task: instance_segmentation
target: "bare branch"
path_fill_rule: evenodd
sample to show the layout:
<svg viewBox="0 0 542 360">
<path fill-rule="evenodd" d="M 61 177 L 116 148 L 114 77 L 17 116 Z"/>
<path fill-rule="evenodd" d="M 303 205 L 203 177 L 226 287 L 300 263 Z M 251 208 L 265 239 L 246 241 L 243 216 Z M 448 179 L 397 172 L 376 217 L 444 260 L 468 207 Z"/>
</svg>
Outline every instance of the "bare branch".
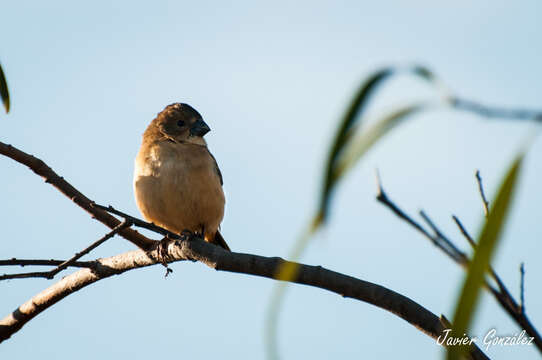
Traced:
<svg viewBox="0 0 542 360">
<path fill-rule="evenodd" d="M 0 260 L 0 266 L 22 266 L 20 267 L 29 266 L 57 266 L 65 262 L 67 260 L 58 260 L 52 259 L 48 260 L 42 259 L 21 259 L 14 258 L 6 260 Z M 87 267 L 88 268 L 93 267 L 94 263 L 93 261 L 75 261 L 68 266 L 72 267 L 83 268 Z"/>
<path fill-rule="evenodd" d="M 378 191 L 376 199 L 387 207 L 400 218 L 416 229 L 428 239 L 437 247 L 440 249 L 456 262 L 465 267 L 466 263 L 461 258 L 466 256 L 454 247 L 447 247 L 443 246 L 443 243 L 438 235 L 440 231 L 436 232 L 436 236 L 431 235 L 428 231 L 396 205 L 387 195 L 382 186 L 379 177 L 377 177 L 378 185 Z M 436 228 L 429 218 L 421 211 L 422 216 L 431 228 L 436 229 Z M 453 252 L 455 248 L 458 253 Z"/>
<path fill-rule="evenodd" d="M 23 279 L 26 278 L 41 278 L 50 279 L 49 274 L 49 272 L 27 272 L 25 273 L 5 274 L 4 274 L 0 276 L 0 280 Z"/>
<path fill-rule="evenodd" d="M 422 227 L 419 223 L 415 221 L 408 215 L 395 205 L 388 197 L 383 188 L 379 177 L 377 177 L 378 185 L 378 190 L 376 198 L 377 200 L 386 206 L 400 218 L 407 222 L 435 244 L 436 246 L 436 240 L 429 233 L 426 229 Z"/>
<path fill-rule="evenodd" d="M 109 239 L 113 237 L 113 236 L 131 225 L 131 222 L 124 221 L 117 226 L 101 238 L 80 252 L 75 254 L 73 257 L 61 264 L 55 269 L 51 270 L 49 273 L 51 280 L 56 274 L 70 266 L 73 263 L 83 256 L 87 254 L 94 249 Z"/>
<path fill-rule="evenodd" d="M 471 246 L 475 251 L 476 248 L 476 244 L 474 240 L 463 225 L 461 221 L 454 215 L 452 215 L 452 218 L 456 224 L 459 228 L 464 237 L 465 237 Z M 506 287 L 498 275 L 495 271 L 491 265 L 489 268 L 490 276 L 494 279 L 498 286 L 501 294 L 509 294 L 509 293 Z"/>
<path fill-rule="evenodd" d="M 342 296 L 355 299 L 375 305 L 400 317 L 435 339 L 442 335 L 445 328 L 438 317 L 414 301 L 385 287 L 332 271 L 319 266 L 296 264 L 299 270 L 296 277 L 292 282 L 317 287 L 334 292 Z M 103 259 L 96 260 L 97 266 L 93 269 L 82 269 L 66 277 L 35 296 L 6 317 L 0 321 L 0 341 L 6 340 L 16 332 L 25 324 L 40 313 L 65 297 L 101 279 L 122 273 L 129 270 L 148 266 L 159 263 L 158 245 L 153 249 L 146 252 L 138 250 Z M 266 257 L 248 254 L 228 252 L 215 245 L 205 242 L 198 238 L 180 240 L 170 240 L 166 247 L 168 263 L 183 260 L 195 260 L 217 270 L 254 275 L 273 279 L 286 261 L 277 257 Z M 473 358 L 480 359 L 487 358 L 478 348 L 473 350 Z"/>
<path fill-rule="evenodd" d="M 505 310 L 516 313 L 518 311 L 516 303 L 506 286 L 496 272 L 492 266 L 489 266 L 489 272 L 491 276 L 497 284 L 499 291 L 497 291 L 488 285 L 490 284 L 486 282 L 486 287 L 492 292 L 494 296 L 500 298 L 502 303 L 506 303 Z M 455 222 L 458 226 L 461 232 L 474 249 L 476 249 L 476 244 L 474 240 L 470 235 L 459 219 L 454 215 L 452 217 Z"/>
<path fill-rule="evenodd" d="M 130 226 L 130 223 L 125 221 L 120 224 L 111 231 L 101 238 L 82 251 L 76 254 L 71 258 L 59 264 L 56 268 L 49 271 L 37 272 L 32 272 L 13 274 L 5 274 L 0 276 L 0 280 L 14 279 L 29 278 L 40 278 L 53 279 L 55 275 L 75 263 L 78 259 L 87 254 L 95 248 L 100 245 L 104 242 L 112 237 L 120 231 L 129 226 Z"/>
<path fill-rule="evenodd" d="M 459 219 L 454 215 L 452 215 L 452 218 L 460 230 L 462 234 L 466 239 L 469 243 L 473 249 L 476 249 L 476 244 L 474 240 L 470 235 Z"/>
<path fill-rule="evenodd" d="M 457 263 L 464 267 L 465 267 L 469 264 L 469 260 L 465 253 L 457 248 L 440 230 L 423 210 L 420 211 L 420 215 L 433 230 L 437 237 L 438 247 L 451 257 Z"/>
<path fill-rule="evenodd" d="M 91 206 L 114 214 L 119 216 L 125 219 L 125 222 L 128 222 L 135 226 L 147 229 L 155 232 L 167 237 L 171 239 L 181 239 L 181 235 L 169 231 L 161 227 L 149 222 L 147 222 L 120 211 L 116 209 L 110 205 L 106 207 L 107 206 L 100 205 L 93 202 Z"/>
<path fill-rule="evenodd" d="M 92 201 L 57 174 L 45 163 L 41 160 L 10 145 L 0 142 L 0 154 L 4 155 L 30 168 L 36 174 L 44 178 L 46 183 L 49 183 L 79 206 L 89 213 L 96 219 L 112 229 L 119 225 L 120 221 L 103 210 L 91 207 Z M 136 231 L 128 228 L 126 228 L 119 232 L 119 235 L 130 241 L 140 248 L 144 250 L 151 248 L 155 245 L 155 241 L 147 238 Z"/>
<path fill-rule="evenodd" d="M 83 269 L 63 278 L 22 305 L 12 313 L 0 321 L 0 342 L 6 340 L 37 315 L 65 297 L 101 279 L 122 273 L 126 271 L 159 263 L 165 258 L 170 262 L 185 260 L 199 261 L 214 269 L 254 275 L 275 279 L 279 269 L 287 262 L 280 258 L 269 258 L 250 254 L 232 253 L 198 239 L 187 240 L 184 236 L 171 236 L 174 240 L 166 240 L 166 256 L 162 255 L 164 243 L 149 239 L 128 227 L 106 212 L 116 210 L 109 208 L 105 211 L 98 206 L 58 175 L 41 160 L 0 141 L 0 153 L 9 157 L 27 166 L 94 217 L 115 231 L 141 249 L 93 262 L 91 268 Z M 415 302 L 404 296 L 381 286 L 328 270 L 321 267 L 290 263 L 299 269 L 296 277 L 292 282 L 317 287 L 372 304 L 397 315 L 435 339 L 443 335 L 446 328 L 439 318 Z M 435 243 L 440 243 L 422 227 L 392 203 L 387 205 Z M 470 350 L 473 359 L 487 358 L 477 347 Z M 59 265 L 66 267 L 75 265 L 77 256 Z M 383 202 L 388 201 L 385 193 L 381 191 L 378 199 Z M 137 219 L 139 226 L 155 226 Z M 161 234 L 167 230 L 153 229 Z M 122 215 L 130 223 L 128 214 Z"/>
<path fill-rule="evenodd" d="M 489 214 L 489 203 L 485 195 L 479 170 L 476 170 L 476 171 L 475 175 L 477 180 L 479 191 L 483 204 L 484 214 L 487 218 Z"/>
<path fill-rule="evenodd" d="M 499 290 L 495 289 L 486 279 L 484 286 L 495 298 L 503 308 L 528 334 L 534 338 L 534 342 L 538 349 L 542 352 L 542 338 L 535 327 L 532 324 L 524 312 L 521 311 L 517 303 L 504 284 L 494 270 L 490 268 L 490 274 L 498 284 Z M 422 216 L 435 233 L 435 238 L 426 231 L 420 231 L 428 238 L 441 250 L 459 265 L 466 269 L 470 259 L 463 253 L 458 250 L 453 244 L 438 228 L 425 213 L 421 212 Z M 380 184 L 377 196 L 377 200 L 389 208 L 402 219 L 419 231 L 422 227 L 413 220 L 388 198 Z M 475 246 L 475 242 L 458 219 L 453 217 L 465 237 Z M 466 263 L 460 260 L 461 255 L 455 253 L 456 250 L 464 256 Z M 443 242 L 452 246 L 443 246 L 442 239 L 447 240 Z"/>
</svg>

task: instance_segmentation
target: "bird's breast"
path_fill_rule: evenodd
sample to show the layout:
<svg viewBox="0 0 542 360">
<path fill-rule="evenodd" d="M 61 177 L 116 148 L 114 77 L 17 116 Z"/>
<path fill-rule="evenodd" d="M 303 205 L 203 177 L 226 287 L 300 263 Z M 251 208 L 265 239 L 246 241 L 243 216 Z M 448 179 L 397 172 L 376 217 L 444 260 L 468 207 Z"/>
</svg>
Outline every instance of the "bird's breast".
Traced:
<svg viewBox="0 0 542 360">
<path fill-rule="evenodd" d="M 214 168 L 214 163 L 206 148 L 198 149 L 193 146 L 187 149 L 179 148 L 153 148 L 143 154 L 140 153 L 136 159 L 134 178 L 134 188 L 137 205 L 146 219 L 177 233 L 185 230 L 200 231 L 202 226 L 208 231 L 216 232 L 223 217 L 225 200 L 220 180 Z"/>
</svg>

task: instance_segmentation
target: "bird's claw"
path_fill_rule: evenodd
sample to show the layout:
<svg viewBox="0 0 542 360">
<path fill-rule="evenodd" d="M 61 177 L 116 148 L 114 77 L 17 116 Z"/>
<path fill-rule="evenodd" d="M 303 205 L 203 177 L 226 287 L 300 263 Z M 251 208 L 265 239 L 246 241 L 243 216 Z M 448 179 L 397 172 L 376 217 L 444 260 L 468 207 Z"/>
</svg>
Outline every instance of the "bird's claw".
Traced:
<svg viewBox="0 0 542 360">
<path fill-rule="evenodd" d="M 187 229 L 184 230 L 180 233 L 182 234 L 180 234 L 183 239 L 188 240 L 192 239 L 195 235 L 193 232 Z"/>
<path fill-rule="evenodd" d="M 174 271 L 169 267 L 167 263 L 168 253 L 167 247 L 169 243 L 170 239 L 166 236 L 159 242 L 157 249 L 158 260 L 166 269 L 165 277 L 166 277 L 171 273 Z"/>
</svg>

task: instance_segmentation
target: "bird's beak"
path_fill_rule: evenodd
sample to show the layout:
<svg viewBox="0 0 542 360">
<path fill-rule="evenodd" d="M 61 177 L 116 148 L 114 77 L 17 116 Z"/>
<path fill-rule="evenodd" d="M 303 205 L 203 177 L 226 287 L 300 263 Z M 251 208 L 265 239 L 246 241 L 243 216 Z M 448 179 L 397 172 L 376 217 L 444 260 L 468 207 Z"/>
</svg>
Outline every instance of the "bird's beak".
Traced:
<svg viewBox="0 0 542 360">
<path fill-rule="evenodd" d="M 193 136 L 198 136 L 202 137 L 207 133 L 211 130 L 210 129 L 208 125 L 201 119 L 199 119 L 191 126 L 190 131 L 190 135 Z"/>
</svg>

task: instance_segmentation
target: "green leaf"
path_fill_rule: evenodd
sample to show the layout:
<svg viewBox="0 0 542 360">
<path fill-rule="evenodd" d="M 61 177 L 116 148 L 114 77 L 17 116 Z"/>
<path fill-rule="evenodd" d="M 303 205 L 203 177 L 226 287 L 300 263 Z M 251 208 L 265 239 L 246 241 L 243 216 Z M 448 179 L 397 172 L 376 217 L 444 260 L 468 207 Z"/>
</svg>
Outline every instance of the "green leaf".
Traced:
<svg viewBox="0 0 542 360">
<path fill-rule="evenodd" d="M 336 134 L 329 151 L 325 167 L 323 186 L 321 194 L 318 212 L 313 221 L 320 217 L 323 223 L 327 218 L 332 192 L 336 184 L 340 177 L 335 176 L 336 172 L 335 169 L 339 156 L 351 140 L 353 131 L 362 119 L 361 115 L 368 106 L 370 100 L 382 83 L 393 75 L 398 73 L 402 69 L 393 68 L 389 67 L 378 71 L 368 78 L 361 86 L 352 100 L 341 120 Z M 431 71 L 424 67 L 420 66 L 414 66 L 406 69 L 406 71 L 427 81 L 434 82 L 436 78 Z"/>
<path fill-rule="evenodd" d="M 427 105 L 419 104 L 400 109 L 385 117 L 352 141 L 350 146 L 340 158 L 346 158 L 346 160 L 339 163 L 339 167 L 335 170 L 341 174 L 351 168 L 373 144 L 384 135 L 408 116 L 422 110 Z M 278 313 L 282 303 L 286 288 L 287 283 L 281 283 L 276 286 L 271 299 L 270 306 L 267 314 L 266 341 L 268 348 L 268 358 L 273 359 L 278 359 L 277 340 L 277 325 Z M 319 215 L 317 215 L 296 242 L 293 250 L 290 254 L 290 258 L 295 259 L 299 258 L 306 247 L 310 239 L 322 224 L 323 218 Z M 288 281 L 296 277 L 298 269 L 293 263 L 287 263 L 279 269 L 276 278 L 280 280 L 284 280 Z M 334 173 L 334 177 L 341 176 Z"/>
<path fill-rule="evenodd" d="M 332 177 L 335 181 L 340 178 L 357 163 L 370 148 L 381 138 L 408 117 L 429 107 L 429 103 L 421 103 L 401 108 L 384 117 L 379 121 L 359 134 L 356 138 L 352 140 L 337 163 L 333 171 Z"/>
<path fill-rule="evenodd" d="M 361 86 L 348 107 L 339 124 L 338 129 L 331 147 L 329 151 L 324 174 L 324 182 L 319 209 L 320 216 L 326 219 L 330 198 L 330 193 L 334 184 L 332 175 L 336 160 L 345 145 L 349 139 L 349 132 L 359 119 L 359 114 L 363 111 L 371 96 L 376 90 L 379 85 L 395 71 L 390 68 L 386 68 L 375 73 Z"/>
<path fill-rule="evenodd" d="M 383 119 L 380 125 L 370 129 L 365 137 L 364 144 L 357 147 L 357 157 L 338 173 L 337 167 L 344 151 L 348 148 L 354 136 L 355 131 L 362 119 L 361 115 L 368 106 L 370 100 L 382 83 L 401 70 L 394 68 L 385 68 L 375 73 L 366 80 L 360 87 L 340 121 L 338 129 L 329 151 L 324 171 L 323 184 L 318 211 L 296 242 L 290 254 L 290 259 L 297 260 L 302 254 L 312 237 L 325 222 L 328 212 L 332 192 L 337 182 L 362 156 L 374 143 L 406 117 L 415 112 L 421 110 L 422 105 L 417 105 L 400 110 Z M 279 311 L 285 294 L 287 283 L 279 283 L 274 288 L 267 314 L 265 337 L 268 359 L 278 359 L 277 332 Z M 406 69 L 410 74 L 420 77 L 424 80 L 433 82 L 436 78 L 428 69 L 420 66 L 416 66 Z M 291 280 L 297 275 L 297 268 L 293 266 L 284 266 L 277 272 L 276 279 Z"/>
<path fill-rule="evenodd" d="M 525 152 L 521 152 L 513 162 L 508 170 L 500 187 L 489 213 L 487 220 L 478 239 L 476 248 L 473 259 L 469 266 L 468 272 L 459 298 L 456 307 L 453 323 L 452 336 L 459 337 L 463 337 L 468 331 L 473 318 L 480 293 L 481 288 L 492 257 L 495 251 L 504 227 L 509 209 L 514 197 L 515 187 L 523 158 Z M 468 350 L 468 346 L 449 346 L 447 354 L 447 359 L 459 359 L 463 353 Z"/>
<path fill-rule="evenodd" d="M 266 354 L 268 359 L 275 360 L 279 358 L 278 345 L 278 323 L 279 313 L 283 303 L 288 283 L 289 282 L 280 282 L 275 285 L 273 290 L 266 315 L 265 328 L 264 330 L 265 334 Z M 294 259 L 299 258 L 302 252 L 306 247 L 309 241 L 321 224 L 321 218 L 316 218 L 303 232 L 296 242 L 293 250 L 290 256 Z M 288 281 L 295 278 L 298 273 L 298 267 L 292 263 L 287 263 L 280 267 L 275 279 Z"/>
<path fill-rule="evenodd" d="M 7 82 L 4 75 L 1 65 L 0 66 L 0 96 L 2 100 L 4 106 L 6 110 L 6 113 L 8 113 L 10 108 L 10 102 L 8 89 Z"/>
</svg>

